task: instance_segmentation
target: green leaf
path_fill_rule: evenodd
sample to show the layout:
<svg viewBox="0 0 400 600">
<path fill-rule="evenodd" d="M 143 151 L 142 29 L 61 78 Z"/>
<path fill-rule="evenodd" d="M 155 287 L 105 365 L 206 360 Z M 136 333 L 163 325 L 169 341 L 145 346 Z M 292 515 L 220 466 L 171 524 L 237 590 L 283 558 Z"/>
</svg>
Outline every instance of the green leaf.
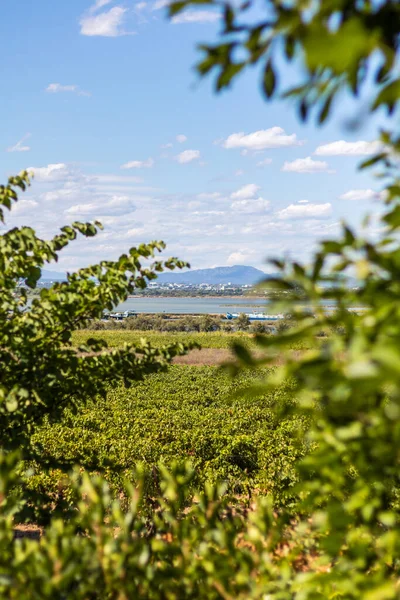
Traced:
<svg viewBox="0 0 400 600">
<path fill-rule="evenodd" d="M 324 103 L 321 111 L 318 118 L 318 123 L 323 124 L 329 115 L 331 107 L 332 102 L 334 97 L 334 94 L 330 94 L 327 98 Z"/>
<path fill-rule="evenodd" d="M 263 84 L 263 88 L 264 92 L 268 98 L 272 97 L 275 90 L 276 84 L 276 78 L 272 64 L 270 60 L 269 60 L 266 65 L 264 72 Z"/>
<path fill-rule="evenodd" d="M 396 80 L 389 83 L 382 89 L 376 98 L 373 105 L 373 109 L 375 109 L 382 105 L 386 105 L 390 111 L 392 110 L 400 99 L 400 79 L 396 79 Z"/>
<path fill-rule="evenodd" d="M 382 152 L 375 155 L 371 158 L 366 160 L 361 163 L 359 168 L 362 169 L 369 167 L 377 163 L 386 158 L 387 154 L 386 152 Z"/>
<path fill-rule="evenodd" d="M 13 413 L 18 409 L 18 401 L 16 397 L 14 395 L 13 397 L 6 401 L 6 407 L 8 411 L 8 412 Z"/>
<path fill-rule="evenodd" d="M 181 12 L 188 4 L 188 2 L 184 1 L 180 2 L 172 2 L 172 3 L 168 5 L 169 16 L 171 17 L 175 16 Z"/>
<path fill-rule="evenodd" d="M 231 81 L 234 77 L 237 74 L 243 69 L 244 63 L 237 64 L 235 63 L 231 63 L 222 70 L 220 75 L 217 80 L 217 90 L 221 90 L 221 89 L 230 85 Z"/>
</svg>

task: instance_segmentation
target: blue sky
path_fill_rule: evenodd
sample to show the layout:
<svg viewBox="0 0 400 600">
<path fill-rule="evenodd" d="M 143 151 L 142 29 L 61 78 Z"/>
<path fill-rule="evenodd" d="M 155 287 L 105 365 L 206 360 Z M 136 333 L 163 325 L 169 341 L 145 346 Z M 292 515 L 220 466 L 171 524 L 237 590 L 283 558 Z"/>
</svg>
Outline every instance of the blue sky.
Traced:
<svg viewBox="0 0 400 600">
<path fill-rule="evenodd" d="M 168 243 L 167 253 L 189 261 L 196 268 L 247 263 L 265 269 L 266 257 L 287 255 L 306 260 L 319 238 L 334 235 L 342 217 L 356 224 L 366 212 L 377 212 L 380 184 L 368 174 L 357 172 L 357 164 L 375 150 L 379 123 L 375 118 L 352 133 L 344 124 L 357 113 L 357 107 L 344 97 L 336 107 L 335 115 L 324 128 L 301 124 L 289 102 L 266 103 L 260 94 L 257 70 L 247 73 L 236 82 L 230 91 L 215 96 L 210 78 L 199 82 L 193 68 L 198 58 L 196 43 L 215 40 L 218 29 L 217 15 L 209 10 L 184 13 L 175 24 L 167 21 L 160 0 L 134 2 L 126 0 L 70 0 L 66 2 L 17 0 L 5 4 L 1 24 L 3 93 L 0 99 L 2 123 L 0 152 L 3 178 L 28 167 L 36 173 L 33 185 L 7 221 L 7 225 L 33 224 L 42 236 L 52 236 L 59 227 L 71 221 L 101 219 L 106 229 L 95 239 L 76 242 L 62 256 L 57 269 L 75 269 L 105 258 L 113 258 L 139 242 L 162 239 Z M 287 77 L 297 78 L 298 73 L 285 70 Z"/>
</svg>

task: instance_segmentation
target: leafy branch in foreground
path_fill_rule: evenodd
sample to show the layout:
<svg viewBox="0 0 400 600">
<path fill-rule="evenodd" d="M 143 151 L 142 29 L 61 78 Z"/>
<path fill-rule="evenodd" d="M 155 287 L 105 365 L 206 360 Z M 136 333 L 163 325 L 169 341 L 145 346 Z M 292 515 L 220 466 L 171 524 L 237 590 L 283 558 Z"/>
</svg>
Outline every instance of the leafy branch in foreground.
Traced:
<svg viewBox="0 0 400 600">
<path fill-rule="evenodd" d="M 256 338 L 263 357 L 237 346 L 237 363 L 229 368 L 234 372 L 241 368 L 270 365 L 278 352 L 283 363 L 274 373 L 244 393 L 262 394 L 288 379 L 293 381 L 297 402 L 285 409 L 309 417 L 311 426 L 307 436 L 313 450 L 300 465 L 300 480 L 296 513 L 300 521 L 298 530 L 316 541 L 318 562 L 309 572 L 300 574 L 295 560 L 290 561 L 286 592 L 276 587 L 270 598 L 325 598 L 399 598 L 400 556 L 400 479 L 400 347 L 399 270 L 400 188 L 399 167 L 400 139 L 397 121 L 392 121 L 375 146 L 377 154 L 366 159 L 362 167 L 382 166 L 384 206 L 377 208 L 375 232 L 363 233 L 344 224 L 339 238 L 322 242 L 310 263 L 275 261 L 281 277 L 264 284 L 287 291 L 288 301 L 277 305 L 278 310 L 291 313 L 296 326 L 276 336 Z M 200 46 L 205 56 L 198 66 L 199 74 L 214 73 L 217 91 L 224 88 L 242 71 L 253 65 L 261 66 L 263 91 L 267 98 L 288 97 L 294 100 L 301 119 L 306 120 L 312 110 L 316 110 L 318 123 L 324 123 L 344 91 L 358 100 L 359 115 L 365 118 L 382 107 L 387 109 L 389 116 L 396 116 L 400 98 L 399 57 L 399 3 L 394 0 L 319 0 L 312 2 L 305 0 L 267 0 L 260 9 L 253 0 L 234 6 L 230 2 L 185 0 L 170 4 L 169 15 L 204 4 L 223 10 L 221 36 L 216 44 Z M 318 345 L 312 342 L 320 331 L 328 329 L 335 332 Z M 290 350 L 295 341 L 312 348 L 300 354 Z M 356 276 L 359 281 L 354 289 L 347 285 L 343 275 Z M 289 516 L 285 510 L 276 529 L 282 532 Z M 295 85 L 290 65 L 298 66 Z M 300 553 L 305 535 L 299 537 L 297 547 Z M 359 107 L 366 95 L 369 105 Z M 333 304 L 333 310 L 327 310 L 327 300 Z"/>
<path fill-rule="evenodd" d="M 340 238 L 323 241 L 309 266 L 294 262 L 273 261 L 282 277 L 264 283 L 285 290 L 301 290 L 278 307 L 292 314 L 297 326 L 278 336 L 258 337 L 256 341 L 265 354 L 261 358 L 239 349 L 237 355 L 242 367 L 268 366 L 278 351 L 283 362 L 274 375 L 255 387 L 255 392 L 272 388 L 288 378 L 294 382 L 297 401 L 286 408 L 295 414 L 308 415 L 312 424 L 307 436 L 314 449 L 300 464 L 297 515 L 305 515 L 302 527 L 310 526 L 318 541 L 319 563 L 330 567 L 323 572 L 311 572 L 303 579 L 296 576 L 292 580 L 293 589 L 303 598 L 330 597 L 334 590 L 339 598 L 399 598 L 400 554 L 400 482 L 399 475 L 400 453 L 400 284 L 398 275 L 400 262 L 399 233 L 399 179 L 391 179 L 387 189 L 387 210 L 381 215 L 379 240 L 372 241 L 343 224 Z M 328 328 L 334 332 L 319 345 L 311 343 L 319 331 Z M 352 288 L 343 283 L 343 272 L 357 276 L 358 284 Z M 295 356 L 289 347 L 296 341 L 311 349 Z M 299 307 L 298 299 L 306 300 L 307 309 Z M 327 310 L 327 300 L 334 304 L 333 310 Z M 399 152 L 400 147 L 393 147 L 393 153 Z"/>
<path fill-rule="evenodd" d="M 77 472 L 72 477 L 78 509 L 68 521 L 54 517 L 41 540 L 13 539 L 13 516 L 19 509 L 18 498 L 10 494 L 12 486 L 19 484 L 16 474 L 17 461 L 14 455 L 0 457 L 0 492 L 8 499 L 0 504 L 0 593 L 2 598 L 24 600 L 49 600 L 71 598 L 76 600 L 145 598 L 151 600 L 180 600 L 185 597 L 205 600 L 261 598 L 260 594 L 273 588 L 269 583 L 280 561 L 265 560 L 276 541 L 272 536 L 270 540 L 265 536 L 275 519 L 268 502 L 264 501 L 256 516 L 230 507 L 223 488 L 207 486 L 189 510 L 182 510 L 190 498 L 190 484 L 195 472 L 186 465 L 175 466 L 169 471 L 161 466 L 161 486 L 162 492 L 150 521 L 140 511 L 142 495 L 146 477 L 146 470 L 139 466 L 135 475 L 136 487 L 127 484 L 128 510 L 122 510 L 120 502 L 113 498 L 108 487 L 101 478 L 90 478 Z"/>
<path fill-rule="evenodd" d="M 204 56 L 196 67 L 201 76 L 212 72 L 216 77 L 216 89 L 220 90 L 228 86 L 244 69 L 257 65 L 262 71 L 261 83 L 265 98 L 290 97 L 295 100 L 301 118 L 306 119 L 311 109 L 318 107 L 318 122 L 322 123 L 328 117 L 335 99 L 341 91 L 345 91 L 357 97 L 366 89 L 371 96 L 369 109 L 373 111 L 382 106 L 386 107 L 390 113 L 394 112 L 400 93 L 400 80 L 398 70 L 399 29 L 400 7 L 396 0 L 377 2 L 370 0 L 353 1 L 343 0 L 296 0 L 289 2 L 282 0 L 267 0 L 260 5 L 254 0 L 239 3 L 217 0 L 179 0 L 169 4 L 169 15 L 173 17 L 185 9 L 197 8 L 201 5 L 221 11 L 221 32 L 219 42 L 213 45 L 200 45 L 200 49 Z M 281 67 L 285 64 L 300 67 L 298 77 L 293 77 L 293 69 Z"/>
<path fill-rule="evenodd" d="M 58 253 L 80 234 L 86 237 L 94 236 L 102 225 L 76 222 L 64 228 L 50 242 L 39 239 L 31 227 L 13 228 L 0 236 L 0 408 L 1 448 L 7 450 L 18 447 L 26 459 L 30 453 L 30 436 L 45 415 L 57 420 L 66 406 L 73 406 L 77 399 L 81 403 L 99 393 L 103 394 L 107 383 L 121 381 L 128 385 L 149 373 L 164 369 L 174 356 L 184 353 L 186 349 L 183 344 L 174 344 L 155 349 L 144 341 L 140 345 L 125 344 L 123 348 L 111 350 L 103 339 L 88 339 L 77 351 L 72 347 L 71 336 L 74 331 L 101 317 L 104 309 L 111 310 L 137 288 L 142 288 L 162 270 L 184 267 L 185 263 L 174 258 L 163 261 L 156 261 L 148 267 L 142 266 L 142 260 L 148 261 L 165 248 L 163 242 L 154 242 L 135 247 L 115 261 L 106 261 L 67 275 L 67 281 L 55 284 L 49 289 L 42 289 L 39 296 L 29 303 L 26 291 L 20 284 L 21 280 L 31 289 L 35 288 L 45 264 L 58 259 Z M 0 205 L 11 211 L 12 204 L 18 200 L 17 189 L 25 190 L 29 183 L 29 175 L 25 172 L 19 176 L 10 178 L 8 185 L 0 187 Z M 4 210 L 0 208 L 0 217 L 4 222 Z"/>
</svg>

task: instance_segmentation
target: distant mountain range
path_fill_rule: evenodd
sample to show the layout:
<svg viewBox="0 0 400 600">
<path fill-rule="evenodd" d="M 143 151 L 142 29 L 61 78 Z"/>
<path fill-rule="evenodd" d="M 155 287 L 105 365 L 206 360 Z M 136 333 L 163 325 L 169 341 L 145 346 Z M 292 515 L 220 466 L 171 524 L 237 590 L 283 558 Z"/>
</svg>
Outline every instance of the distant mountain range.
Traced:
<svg viewBox="0 0 400 600">
<path fill-rule="evenodd" d="M 260 270 L 250 266 L 235 265 L 230 267 L 219 267 L 204 269 L 193 270 L 182 272 L 166 272 L 159 275 L 156 281 L 164 284 L 169 283 L 192 284 L 219 284 L 254 285 L 269 276 Z"/>
<path fill-rule="evenodd" d="M 206 269 L 190 270 L 183 272 L 176 271 L 172 272 L 165 272 L 159 275 L 156 281 L 163 284 L 173 283 L 190 284 L 218 284 L 253 285 L 271 276 L 256 268 L 249 266 L 236 265 L 229 267 L 218 267 Z M 42 270 L 41 280 L 50 281 L 62 281 L 66 280 L 66 273 Z"/>
<path fill-rule="evenodd" d="M 184 272 L 177 271 L 160 273 L 154 282 L 165 284 L 172 283 L 194 285 L 198 285 L 202 283 L 216 285 L 220 284 L 249 285 L 255 285 L 264 279 L 268 279 L 280 275 L 276 273 L 268 274 L 256 268 L 249 266 L 236 265 L 231 267 L 218 267 L 206 269 L 189 270 Z M 41 281 L 66 281 L 66 273 L 44 270 L 42 270 Z M 358 279 L 353 277 L 347 276 L 344 280 L 350 288 L 359 285 Z"/>
</svg>

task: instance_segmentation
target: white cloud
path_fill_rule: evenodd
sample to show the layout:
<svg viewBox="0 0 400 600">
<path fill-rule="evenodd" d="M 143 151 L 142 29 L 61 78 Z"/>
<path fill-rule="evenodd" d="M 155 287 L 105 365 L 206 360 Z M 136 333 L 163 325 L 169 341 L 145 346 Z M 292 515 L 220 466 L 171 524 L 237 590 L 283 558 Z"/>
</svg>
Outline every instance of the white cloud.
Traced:
<svg viewBox="0 0 400 600">
<path fill-rule="evenodd" d="M 136 183 L 138 184 L 144 182 L 143 178 L 135 176 L 118 175 L 110 174 L 106 174 L 102 175 L 95 175 L 93 176 L 95 183 L 111 184 L 118 183 L 124 183 L 128 184 L 132 183 Z"/>
<path fill-rule="evenodd" d="M 354 156 L 363 155 L 368 155 L 373 154 L 382 150 L 382 144 L 376 141 L 374 142 L 361 141 L 353 142 L 349 142 L 342 140 L 341 140 L 323 145 L 318 146 L 314 153 L 315 155 L 334 156 L 341 156 L 350 155 Z"/>
<path fill-rule="evenodd" d="M 307 200 L 299 200 L 298 203 L 301 204 L 307 204 L 310 202 Z"/>
<path fill-rule="evenodd" d="M 221 193 L 219 192 L 213 192 L 209 193 L 201 193 L 197 195 L 197 198 L 202 199 L 206 199 L 204 200 L 211 199 L 217 199 L 221 197 Z"/>
<path fill-rule="evenodd" d="M 151 157 L 144 161 L 136 160 L 128 162 L 124 164 L 119 168 L 123 169 L 135 169 L 146 168 L 150 168 L 154 166 L 154 159 Z"/>
<path fill-rule="evenodd" d="M 272 159 L 270 158 L 265 158 L 257 163 L 257 167 L 261 167 L 269 165 L 272 163 Z"/>
<path fill-rule="evenodd" d="M 210 23 L 218 21 L 220 17 L 218 13 L 210 11 L 202 10 L 198 10 L 194 11 L 187 11 L 183 12 L 172 18 L 172 24 L 192 23 L 196 23 L 201 24 Z"/>
<path fill-rule="evenodd" d="M 321 219 L 330 218 L 332 211 L 332 207 L 330 203 L 318 204 L 306 203 L 308 204 L 292 204 L 285 208 L 277 212 L 277 216 L 281 219 L 285 220 L 306 219 Z"/>
<path fill-rule="evenodd" d="M 187 136 L 183 134 L 180 134 L 176 136 L 176 138 L 177 142 L 182 143 L 186 142 L 188 138 L 187 137 Z"/>
<path fill-rule="evenodd" d="M 152 11 L 160 10 L 168 6 L 169 6 L 170 2 L 169 0 L 156 0 L 152 7 Z"/>
<path fill-rule="evenodd" d="M 26 214 L 34 212 L 37 208 L 39 204 L 35 200 L 27 199 L 23 199 L 18 201 L 18 202 L 14 204 L 12 209 L 13 215 L 17 215 L 22 213 L 25 217 Z"/>
<path fill-rule="evenodd" d="M 63 189 L 54 190 L 46 192 L 41 195 L 41 199 L 47 202 L 55 202 L 68 200 L 72 198 L 77 196 L 77 190 L 73 188 L 61 188 Z"/>
<path fill-rule="evenodd" d="M 113 0 L 97 0 L 94 5 L 90 8 L 90 12 L 95 12 L 99 9 L 113 2 Z"/>
<path fill-rule="evenodd" d="M 319 161 L 313 160 L 311 157 L 309 157 L 296 159 L 292 162 L 286 161 L 283 166 L 281 170 L 285 172 L 308 173 L 308 174 L 312 173 L 329 172 L 331 173 L 335 171 L 330 170 L 327 162 L 323 161 Z"/>
<path fill-rule="evenodd" d="M 254 258 L 255 250 L 242 250 L 231 253 L 228 257 L 226 262 L 228 266 L 233 266 L 238 264 L 242 265 L 250 261 Z"/>
<path fill-rule="evenodd" d="M 260 188 L 261 187 L 255 184 L 247 184 L 235 192 L 230 195 L 231 199 L 237 200 L 246 199 L 251 199 L 255 197 Z"/>
<path fill-rule="evenodd" d="M 70 176 L 71 172 L 69 168 L 66 164 L 62 163 L 58 163 L 56 164 L 50 164 L 45 167 L 28 167 L 27 171 L 33 174 L 36 181 L 43 182 L 51 182 L 65 180 Z"/>
<path fill-rule="evenodd" d="M 225 214 L 225 211 L 211 210 L 206 211 L 202 210 L 203 211 L 194 211 L 193 214 L 194 215 L 206 216 L 210 215 L 215 216 L 221 216 Z"/>
<path fill-rule="evenodd" d="M 68 216 L 89 216 L 96 217 L 126 215 L 136 210 L 136 206 L 128 196 L 113 196 L 112 198 L 104 202 L 94 202 L 90 203 L 73 205 L 64 212 Z"/>
<path fill-rule="evenodd" d="M 126 236 L 143 235 L 144 232 L 146 231 L 145 228 L 141 227 L 139 228 L 134 228 L 130 229 L 126 232 Z"/>
<path fill-rule="evenodd" d="M 369 200 L 375 200 L 380 198 L 381 194 L 371 189 L 353 189 L 355 190 L 350 190 L 339 197 L 339 199 L 344 200 L 356 201 Z"/>
<path fill-rule="evenodd" d="M 25 140 L 29 138 L 30 134 L 28 133 L 20 140 L 13 146 L 10 147 L 5 151 L 10 152 L 25 152 L 30 151 L 31 147 L 25 144 L 24 146 L 24 144 Z"/>
<path fill-rule="evenodd" d="M 71 92 L 75 93 L 81 96 L 91 96 L 90 92 L 85 91 L 80 89 L 77 85 L 73 84 L 69 85 L 63 85 L 59 83 L 52 83 L 48 85 L 45 91 L 49 93 Z"/>
<path fill-rule="evenodd" d="M 173 147 L 173 144 L 171 143 L 168 143 L 161 145 L 161 148 L 164 149 L 168 149 Z"/>
<path fill-rule="evenodd" d="M 193 161 L 200 158 L 200 151 L 196 150 L 186 150 L 179 154 L 175 157 L 177 161 L 181 164 L 185 164 Z"/>
<path fill-rule="evenodd" d="M 99 6 L 95 6 L 85 15 L 81 18 L 80 23 L 81 27 L 80 34 L 87 36 L 93 36 L 116 37 L 123 35 L 127 35 L 126 31 L 121 28 L 124 20 L 127 9 L 119 6 L 114 7 L 109 10 L 96 15 L 92 13 L 99 8 Z"/>
<path fill-rule="evenodd" d="M 203 203 L 199 201 L 191 201 L 187 203 L 187 208 L 191 210 L 199 209 L 199 208 L 203 207 Z"/>
<path fill-rule="evenodd" d="M 152 173 L 151 169 L 119 170 L 102 170 L 92 163 L 85 168 L 74 163 L 65 164 L 56 156 L 51 165 L 30 160 L 38 169 L 37 177 L 25 197 L 32 202 L 19 205 L 18 212 L 11 211 L 7 216 L 8 227 L 32 222 L 42 239 L 49 239 L 57 232 L 60 225 L 76 220 L 91 221 L 98 218 L 106 228 L 93 239 L 80 239 L 60 256 L 60 269 L 76 268 L 102 260 L 113 260 L 134 244 L 151 239 L 165 239 L 167 246 L 166 256 L 175 255 L 187 260 L 197 267 L 226 264 L 228 256 L 232 264 L 251 264 L 262 267 L 264 256 L 289 254 L 306 262 L 318 239 L 335 233 L 338 228 L 333 222 L 346 212 L 349 203 L 337 199 L 334 206 L 331 199 L 313 199 L 309 197 L 310 202 L 332 202 L 332 217 L 323 219 L 325 209 L 304 213 L 307 203 L 295 201 L 308 196 L 299 193 L 292 202 L 298 208 L 289 208 L 290 201 L 275 206 L 270 196 L 262 193 L 266 188 L 259 178 L 246 175 L 239 180 L 234 177 L 235 165 L 225 173 L 225 178 L 216 183 L 206 183 L 207 177 L 196 189 L 196 182 L 192 180 L 192 189 L 176 193 L 141 185 L 136 175 L 146 176 Z M 173 157 L 193 144 L 180 145 L 175 140 L 176 132 L 170 140 L 176 150 L 168 152 Z M 175 165 L 184 171 L 198 168 L 198 161 L 185 166 Z M 145 161 L 150 155 L 145 148 L 135 158 Z M 256 163 L 272 153 L 266 153 L 251 159 L 255 167 Z M 343 186 L 337 191 L 337 197 L 351 189 L 351 185 Z M 279 164 L 279 169 L 285 160 L 290 160 L 288 152 Z M 135 157 L 134 153 L 126 156 L 126 160 Z M 157 167 L 157 157 L 152 155 L 156 161 L 153 170 Z"/>
<path fill-rule="evenodd" d="M 272 148 L 296 146 L 303 145 L 302 141 L 298 140 L 296 134 L 287 135 L 281 127 L 274 127 L 265 130 L 261 130 L 248 134 L 241 132 L 231 134 L 222 144 L 225 149 L 241 148 L 252 151 L 262 150 Z"/>
<path fill-rule="evenodd" d="M 135 14 L 138 22 L 143 24 L 148 22 L 147 15 L 149 7 L 147 1 L 141 0 L 143 1 L 136 2 L 133 6 L 133 11 Z"/>
<path fill-rule="evenodd" d="M 261 198 L 256 199 L 249 199 L 237 200 L 233 202 L 231 206 L 232 210 L 248 214 L 265 212 L 269 210 L 270 202 Z"/>
</svg>

